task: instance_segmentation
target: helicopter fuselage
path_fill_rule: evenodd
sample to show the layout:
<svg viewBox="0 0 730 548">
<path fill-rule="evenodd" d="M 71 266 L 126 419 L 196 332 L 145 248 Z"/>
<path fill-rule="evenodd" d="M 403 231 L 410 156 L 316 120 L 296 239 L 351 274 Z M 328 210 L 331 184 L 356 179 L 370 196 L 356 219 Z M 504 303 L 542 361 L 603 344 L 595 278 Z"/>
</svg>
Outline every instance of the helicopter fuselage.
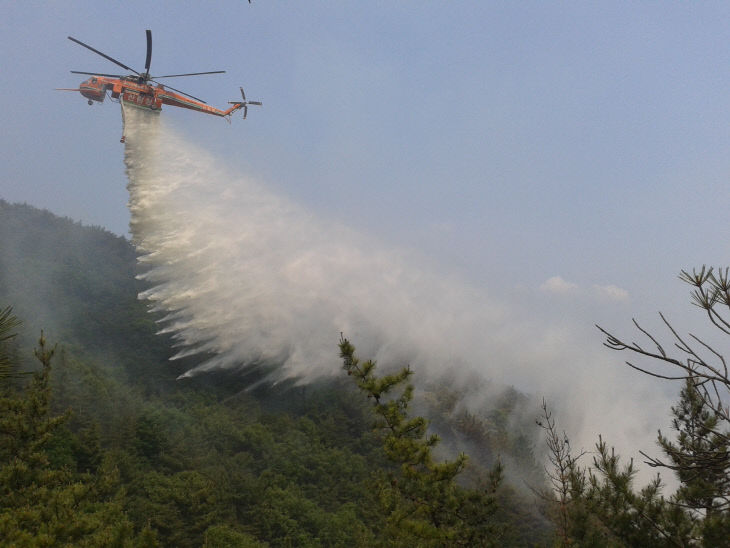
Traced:
<svg viewBox="0 0 730 548">
<path fill-rule="evenodd" d="M 159 112 L 164 104 L 194 110 L 208 114 L 224 117 L 239 109 L 241 105 L 235 104 L 227 110 L 222 110 L 166 89 L 163 85 L 159 84 L 152 85 L 147 83 L 140 83 L 137 77 L 110 78 L 103 76 L 92 76 L 79 85 L 80 94 L 91 101 L 102 102 L 108 92 L 113 99 L 122 101 L 126 105 Z"/>
</svg>

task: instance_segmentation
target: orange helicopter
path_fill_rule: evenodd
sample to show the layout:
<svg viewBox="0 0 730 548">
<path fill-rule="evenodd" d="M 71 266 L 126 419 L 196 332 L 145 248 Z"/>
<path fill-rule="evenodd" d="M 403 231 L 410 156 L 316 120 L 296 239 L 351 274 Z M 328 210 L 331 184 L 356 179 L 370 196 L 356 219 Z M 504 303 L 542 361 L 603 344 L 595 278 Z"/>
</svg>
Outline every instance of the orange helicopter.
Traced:
<svg viewBox="0 0 730 548">
<path fill-rule="evenodd" d="M 223 110 L 207 105 L 205 101 L 170 86 L 166 86 L 156 81 L 158 79 L 223 73 L 226 71 L 215 71 L 158 76 L 151 76 L 149 72 L 151 60 L 152 43 L 151 30 L 146 30 L 147 45 L 145 71 L 141 73 L 69 35 L 68 39 L 86 48 L 134 74 L 128 75 L 119 75 L 74 71 L 69 72 L 76 74 L 91 75 L 75 89 L 63 88 L 56 88 L 65 91 L 79 91 L 88 101 L 89 106 L 96 102 L 103 102 L 107 94 L 122 105 L 122 116 L 124 122 L 124 107 L 129 106 L 159 113 L 163 104 L 189 109 L 225 118 L 230 122 L 230 115 L 243 108 L 243 118 L 246 118 L 249 105 L 262 106 L 261 101 L 248 101 L 241 87 L 242 101 L 229 101 L 230 108 Z M 124 134 L 119 142 L 125 142 Z"/>
</svg>

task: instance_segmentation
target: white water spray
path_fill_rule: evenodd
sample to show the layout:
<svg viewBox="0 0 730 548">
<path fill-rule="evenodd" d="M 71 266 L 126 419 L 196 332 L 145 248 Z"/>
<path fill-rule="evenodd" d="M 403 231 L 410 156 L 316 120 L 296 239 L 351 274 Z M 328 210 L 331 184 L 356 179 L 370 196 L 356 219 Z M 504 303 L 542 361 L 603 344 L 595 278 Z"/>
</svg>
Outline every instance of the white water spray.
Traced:
<svg viewBox="0 0 730 548">
<path fill-rule="evenodd" d="M 642 379 L 619 380 L 618 358 L 606 358 L 597 342 L 576 344 L 576 334 L 566 328 L 540 324 L 467 284 L 430 274 L 412 259 L 337 224 L 323 221 L 247 177 L 230 173 L 206 152 L 194 147 L 164 125 L 164 119 L 140 111 L 127 112 L 125 159 L 129 182 L 132 235 L 150 288 L 141 295 L 167 314 L 161 328 L 175 337 L 180 347 L 178 356 L 207 352 L 215 356 L 185 374 L 192 375 L 205 370 L 264 362 L 277 363 L 276 378 L 298 378 L 303 382 L 318 376 L 340 373 L 337 346 L 340 331 L 353 341 L 362 357 L 378 359 L 382 365 L 412 363 L 418 374 L 475 370 L 498 385 L 511 384 L 544 396 L 562 411 L 562 425 L 589 449 L 600 431 L 620 449 L 651 449 L 655 428 L 663 426 L 669 406 L 662 395 L 647 389 Z"/>
<path fill-rule="evenodd" d="M 191 372 L 264 360 L 282 363 L 281 375 L 305 377 L 339 372 L 336 345 L 340 331 L 350 337 L 363 349 L 391 359 L 408 356 L 409 360 L 451 363 L 476 325 L 499 332 L 503 314 L 499 307 L 476 302 L 481 297 L 473 290 L 429 276 L 396 254 L 339 225 L 323 222 L 247 178 L 230 174 L 205 152 L 196 149 L 162 126 L 159 117 L 149 118 L 142 111 L 128 113 L 126 159 L 129 181 L 132 236 L 146 270 L 141 276 L 153 286 L 142 295 L 167 313 L 163 330 L 174 334 L 182 348 L 178 356 L 209 351 L 217 355 Z"/>
</svg>

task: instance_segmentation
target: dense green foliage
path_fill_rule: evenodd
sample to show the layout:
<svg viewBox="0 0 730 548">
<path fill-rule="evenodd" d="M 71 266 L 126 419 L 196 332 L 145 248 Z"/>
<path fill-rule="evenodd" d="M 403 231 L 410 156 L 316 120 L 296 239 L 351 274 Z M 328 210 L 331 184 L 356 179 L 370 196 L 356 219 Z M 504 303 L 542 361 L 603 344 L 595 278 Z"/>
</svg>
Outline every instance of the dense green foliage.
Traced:
<svg viewBox="0 0 730 548">
<path fill-rule="evenodd" d="M 32 376 L 32 380 L 20 395 L 6 389 L 0 400 L 0 538 L 6 546 L 126 546 L 131 539 L 132 525 L 124 514 L 117 494 L 119 487 L 118 475 L 113 466 L 99 464 L 96 474 L 80 473 L 57 462 L 59 442 L 66 436 L 62 428 L 69 415 L 50 416 L 50 388 L 49 384 L 53 349 L 48 349 L 42 335 L 35 355 L 43 367 Z M 12 323 L 12 317 L 6 316 L 0 319 L 0 328 Z"/>
</svg>

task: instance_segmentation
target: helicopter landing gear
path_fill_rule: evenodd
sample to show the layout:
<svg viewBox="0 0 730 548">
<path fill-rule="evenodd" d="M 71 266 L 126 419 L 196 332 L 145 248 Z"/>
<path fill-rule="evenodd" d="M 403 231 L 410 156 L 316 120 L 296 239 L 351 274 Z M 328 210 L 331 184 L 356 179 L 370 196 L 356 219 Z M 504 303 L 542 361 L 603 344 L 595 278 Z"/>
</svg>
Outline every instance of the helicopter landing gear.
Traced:
<svg viewBox="0 0 730 548">
<path fill-rule="evenodd" d="M 88 105 L 90 106 L 93 105 L 93 102 L 90 98 L 88 101 Z"/>
</svg>

